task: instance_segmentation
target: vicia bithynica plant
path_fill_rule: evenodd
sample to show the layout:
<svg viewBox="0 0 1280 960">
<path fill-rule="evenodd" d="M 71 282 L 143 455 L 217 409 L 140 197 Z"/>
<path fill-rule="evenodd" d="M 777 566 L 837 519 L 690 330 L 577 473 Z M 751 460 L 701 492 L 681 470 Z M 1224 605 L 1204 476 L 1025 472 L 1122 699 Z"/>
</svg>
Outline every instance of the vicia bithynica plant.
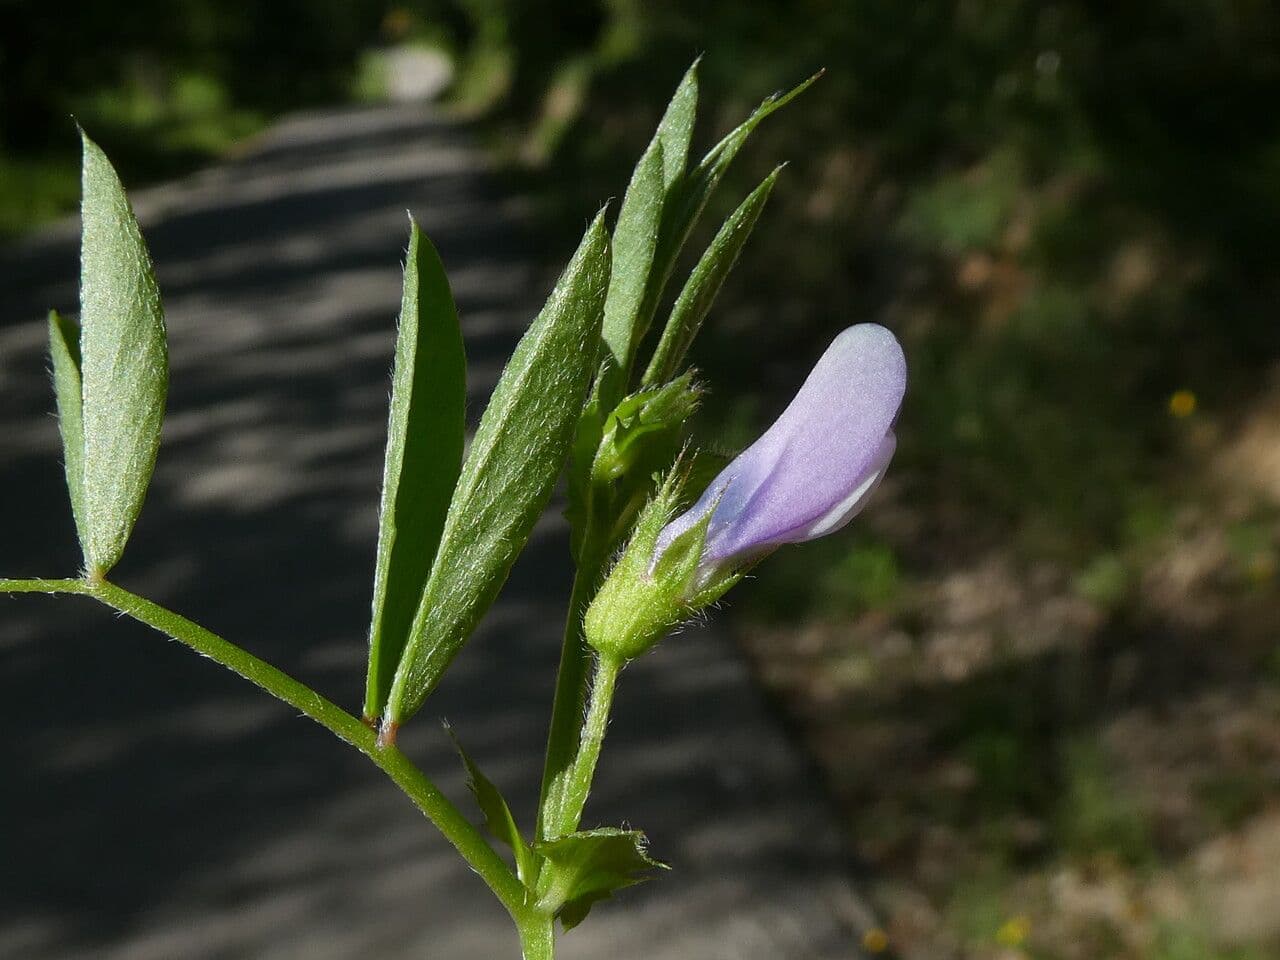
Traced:
<svg viewBox="0 0 1280 960">
<path fill-rule="evenodd" d="M 286 702 L 368 756 L 419 807 L 493 892 L 514 921 L 526 960 L 552 958 L 557 920 L 566 931 L 584 920 L 594 904 L 664 866 L 648 856 L 644 834 L 629 828 L 580 829 L 617 682 L 625 664 L 718 599 L 770 550 L 837 530 L 861 508 L 888 466 L 907 373 L 901 349 L 885 328 L 859 324 L 838 335 L 776 424 L 713 478 L 686 435 L 701 392 L 686 355 L 779 179 L 777 168 L 729 215 L 674 296 L 666 296 L 680 256 L 731 162 L 759 123 L 808 87 L 812 80 L 766 102 L 695 164 L 688 159 L 698 97 L 697 63 L 686 74 L 636 168 L 610 229 L 606 210 L 598 214 L 499 378 L 468 449 L 463 442 L 467 365 L 461 328 L 443 263 L 417 223 L 411 220 L 393 374 L 374 576 L 365 700 L 352 714 L 242 648 L 108 580 L 139 515 L 158 451 L 169 376 L 164 315 L 147 248 L 116 173 L 100 148 L 83 135 L 81 306 L 79 321 L 49 315 L 51 363 L 71 506 L 83 554 L 82 573 L 71 579 L 0 580 L 0 593 L 49 592 L 87 595 L 193 648 Z M 489 836 L 510 850 L 509 860 L 397 747 L 397 731 L 422 708 L 496 597 L 561 476 L 566 474 L 575 582 L 571 592 L 536 815 L 525 823 L 456 742 Z"/>
</svg>

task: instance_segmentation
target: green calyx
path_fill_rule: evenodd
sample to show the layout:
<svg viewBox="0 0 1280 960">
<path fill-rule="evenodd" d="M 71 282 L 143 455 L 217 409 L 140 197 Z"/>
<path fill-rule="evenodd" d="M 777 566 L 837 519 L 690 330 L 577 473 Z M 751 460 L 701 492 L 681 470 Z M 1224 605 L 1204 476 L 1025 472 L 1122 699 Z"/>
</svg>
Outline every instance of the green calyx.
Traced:
<svg viewBox="0 0 1280 960">
<path fill-rule="evenodd" d="M 712 511 L 666 547 L 655 562 L 654 556 L 659 536 L 676 511 L 684 478 L 676 467 L 640 515 L 631 540 L 587 610 L 583 623 L 586 642 L 600 654 L 628 661 L 646 652 L 674 627 L 692 617 L 724 594 L 740 577 L 738 572 L 717 573 L 707 582 L 698 569 Z"/>
</svg>

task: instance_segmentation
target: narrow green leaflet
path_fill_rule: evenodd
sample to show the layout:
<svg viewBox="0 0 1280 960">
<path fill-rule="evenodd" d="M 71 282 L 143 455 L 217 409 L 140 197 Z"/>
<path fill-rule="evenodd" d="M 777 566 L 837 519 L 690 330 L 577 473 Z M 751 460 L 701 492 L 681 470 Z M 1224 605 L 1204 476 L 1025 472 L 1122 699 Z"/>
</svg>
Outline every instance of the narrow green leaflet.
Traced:
<svg viewBox="0 0 1280 960">
<path fill-rule="evenodd" d="M 604 312 L 602 336 L 617 369 L 626 373 L 630 368 L 635 346 L 635 321 L 641 306 L 657 240 L 665 190 L 663 178 L 663 151 L 660 139 L 655 137 L 636 167 L 625 195 L 613 236 L 612 272 Z"/>
<path fill-rule="evenodd" d="M 642 331 L 648 328 L 684 244 L 730 164 L 755 128 L 767 117 L 796 98 L 820 77 L 820 72 L 783 95 L 769 97 L 741 124 L 720 141 L 704 158 L 699 165 L 674 184 L 666 200 L 651 272 L 644 302 L 638 315 L 637 326 Z"/>
<path fill-rule="evenodd" d="M 601 321 L 610 265 L 608 237 L 602 212 L 595 219 L 544 308 L 514 351 L 483 415 L 449 507 L 439 547 L 394 681 L 385 713 L 391 724 L 402 723 L 421 706 L 500 589 L 551 493 L 566 458 L 591 377 L 596 370 Z"/>
<path fill-rule="evenodd" d="M 699 90 L 698 79 L 699 57 L 689 68 L 677 88 L 658 126 L 656 137 L 662 144 L 664 165 L 664 186 L 669 189 L 683 175 L 695 122 Z"/>
<path fill-rule="evenodd" d="M 539 879 L 538 909 L 558 916 L 567 931 L 584 919 L 593 904 L 610 896 L 614 891 L 643 882 L 653 869 L 667 869 L 666 865 L 649 857 L 646 851 L 646 838 L 642 832 L 615 828 L 602 828 L 538 842 L 534 847 L 535 852 L 546 860 Z"/>
<path fill-rule="evenodd" d="M 746 120 L 722 139 L 704 158 L 695 172 L 694 180 L 701 178 L 715 181 L 710 185 L 713 189 L 748 137 L 763 120 L 798 97 L 822 76 L 825 71 L 819 71 L 786 93 L 767 97 Z"/>
<path fill-rule="evenodd" d="M 50 311 L 48 318 L 51 360 L 60 431 L 63 445 L 65 476 L 79 539 L 83 545 L 88 542 L 83 491 L 83 454 L 82 391 L 79 328 L 75 322 L 62 317 L 57 311 Z"/>
<path fill-rule="evenodd" d="M 465 352 L 456 310 L 442 262 L 433 246 L 411 218 L 389 417 L 376 567 L 365 710 L 366 717 L 378 717 L 384 706 L 439 544 L 448 505 L 460 472 L 465 436 Z"/>
<path fill-rule="evenodd" d="M 679 367 L 755 225 L 769 197 L 781 169 L 780 165 L 753 191 L 724 223 L 694 269 L 676 301 L 661 338 L 642 381 L 645 386 L 655 386 L 669 380 Z"/>
<path fill-rule="evenodd" d="M 538 858 L 523 837 L 505 800 L 498 789 L 481 771 L 464 749 L 452 728 L 446 722 L 445 727 L 450 736 L 467 772 L 468 785 L 485 819 L 485 825 L 492 835 L 513 850 L 518 878 L 524 883 L 530 884 L 537 873 Z"/>
<path fill-rule="evenodd" d="M 652 318 L 643 312 L 666 202 L 673 196 L 683 176 L 694 125 L 698 94 L 697 60 L 683 77 L 630 181 L 613 236 L 613 269 L 602 334 L 614 362 L 602 392 L 606 400 L 614 401 L 625 391 L 635 351 Z"/>
<path fill-rule="evenodd" d="M 804 92 L 821 76 L 821 71 L 784 94 L 767 97 L 749 117 L 711 149 L 696 168 L 685 179 L 680 197 L 672 203 L 669 217 L 664 217 L 663 236 L 660 240 L 660 256 L 676 257 L 729 166 L 749 137 L 763 120 L 792 101 Z"/>
<path fill-rule="evenodd" d="M 573 554 L 577 557 L 587 512 L 586 487 L 600 438 L 607 403 L 615 402 L 623 391 L 621 370 L 630 368 L 638 341 L 636 321 L 644 300 L 664 203 L 683 175 L 696 116 L 699 57 L 686 71 L 659 123 L 654 136 L 633 173 L 613 236 L 613 264 L 602 332 L 608 350 L 606 362 L 596 376 L 592 394 L 577 431 L 569 477 L 569 504 L 565 515 L 570 519 Z"/>
<path fill-rule="evenodd" d="M 118 176 L 101 149 L 83 133 L 82 193 L 81 326 L 83 457 L 83 547 L 89 572 L 103 575 L 119 560 L 142 505 L 157 455 L 168 384 L 168 360 L 164 319 L 152 262 Z"/>
</svg>

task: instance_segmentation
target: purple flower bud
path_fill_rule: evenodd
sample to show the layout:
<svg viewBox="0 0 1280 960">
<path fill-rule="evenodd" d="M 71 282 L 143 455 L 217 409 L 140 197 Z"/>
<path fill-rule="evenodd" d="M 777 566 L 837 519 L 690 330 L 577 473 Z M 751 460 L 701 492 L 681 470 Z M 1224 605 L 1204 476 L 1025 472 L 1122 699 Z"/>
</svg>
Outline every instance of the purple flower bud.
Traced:
<svg viewBox="0 0 1280 960">
<path fill-rule="evenodd" d="M 897 444 L 893 429 L 906 387 L 906 361 L 900 345 L 890 331 L 876 324 L 859 324 L 842 331 L 819 360 L 791 403 L 773 425 L 753 444 L 726 467 L 691 509 L 664 527 L 656 542 L 654 560 L 677 538 L 712 511 L 699 568 L 699 582 L 705 584 L 738 562 L 759 557 L 782 544 L 811 540 L 837 530 L 858 513 L 883 476 Z"/>
</svg>

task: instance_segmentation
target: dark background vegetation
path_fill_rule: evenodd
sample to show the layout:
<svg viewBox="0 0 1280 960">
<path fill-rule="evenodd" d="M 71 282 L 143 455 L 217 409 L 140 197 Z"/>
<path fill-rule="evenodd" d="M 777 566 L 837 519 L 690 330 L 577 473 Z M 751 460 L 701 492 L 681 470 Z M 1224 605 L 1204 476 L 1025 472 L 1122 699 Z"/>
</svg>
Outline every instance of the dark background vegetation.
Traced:
<svg viewBox="0 0 1280 960">
<path fill-rule="evenodd" d="M 574 233 L 600 198 L 618 194 L 680 74 L 702 52 L 703 119 L 694 148 L 706 148 L 764 95 L 826 67 L 822 81 L 760 130 L 722 190 L 717 211 L 724 214 L 781 159 L 790 163 L 694 357 L 712 389 L 699 432 L 726 449 L 740 445 L 774 415 L 828 339 L 848 323 L 871 319 L 891 326 L 907 346 L 912 380 L 892 476 L 868 513 L 842 536 L 777 555 L 733 601 L 744 645 L 819 760 L 871 882 L 889 947 L 905 956 L 1259 958 L 1280 956 L 1280 661 L 1275 639 L 1280 528 L 1280 278 L 1273 239 L 1280 208 L 1280 7 L 1264 0 L 1160 0 L 1147 4 L 994 0 L 803 0 L 795 3 L 463 0 L 402 5 L 324 0 L 247 5 L 207 0 L 128 4 L 0 2 L 0 230 L 14 235 L 75 204 L 77 159 L 69 113 L 91 128 L 133 183 L 182 170 L 224 151 L 286 109 L 377 94 L 376 57 L 395 43 L 441 46 L 457 63 L 450 108 L 477 118 L 512 179 L 538 201 L 546 230 Z"/>
</svg>

